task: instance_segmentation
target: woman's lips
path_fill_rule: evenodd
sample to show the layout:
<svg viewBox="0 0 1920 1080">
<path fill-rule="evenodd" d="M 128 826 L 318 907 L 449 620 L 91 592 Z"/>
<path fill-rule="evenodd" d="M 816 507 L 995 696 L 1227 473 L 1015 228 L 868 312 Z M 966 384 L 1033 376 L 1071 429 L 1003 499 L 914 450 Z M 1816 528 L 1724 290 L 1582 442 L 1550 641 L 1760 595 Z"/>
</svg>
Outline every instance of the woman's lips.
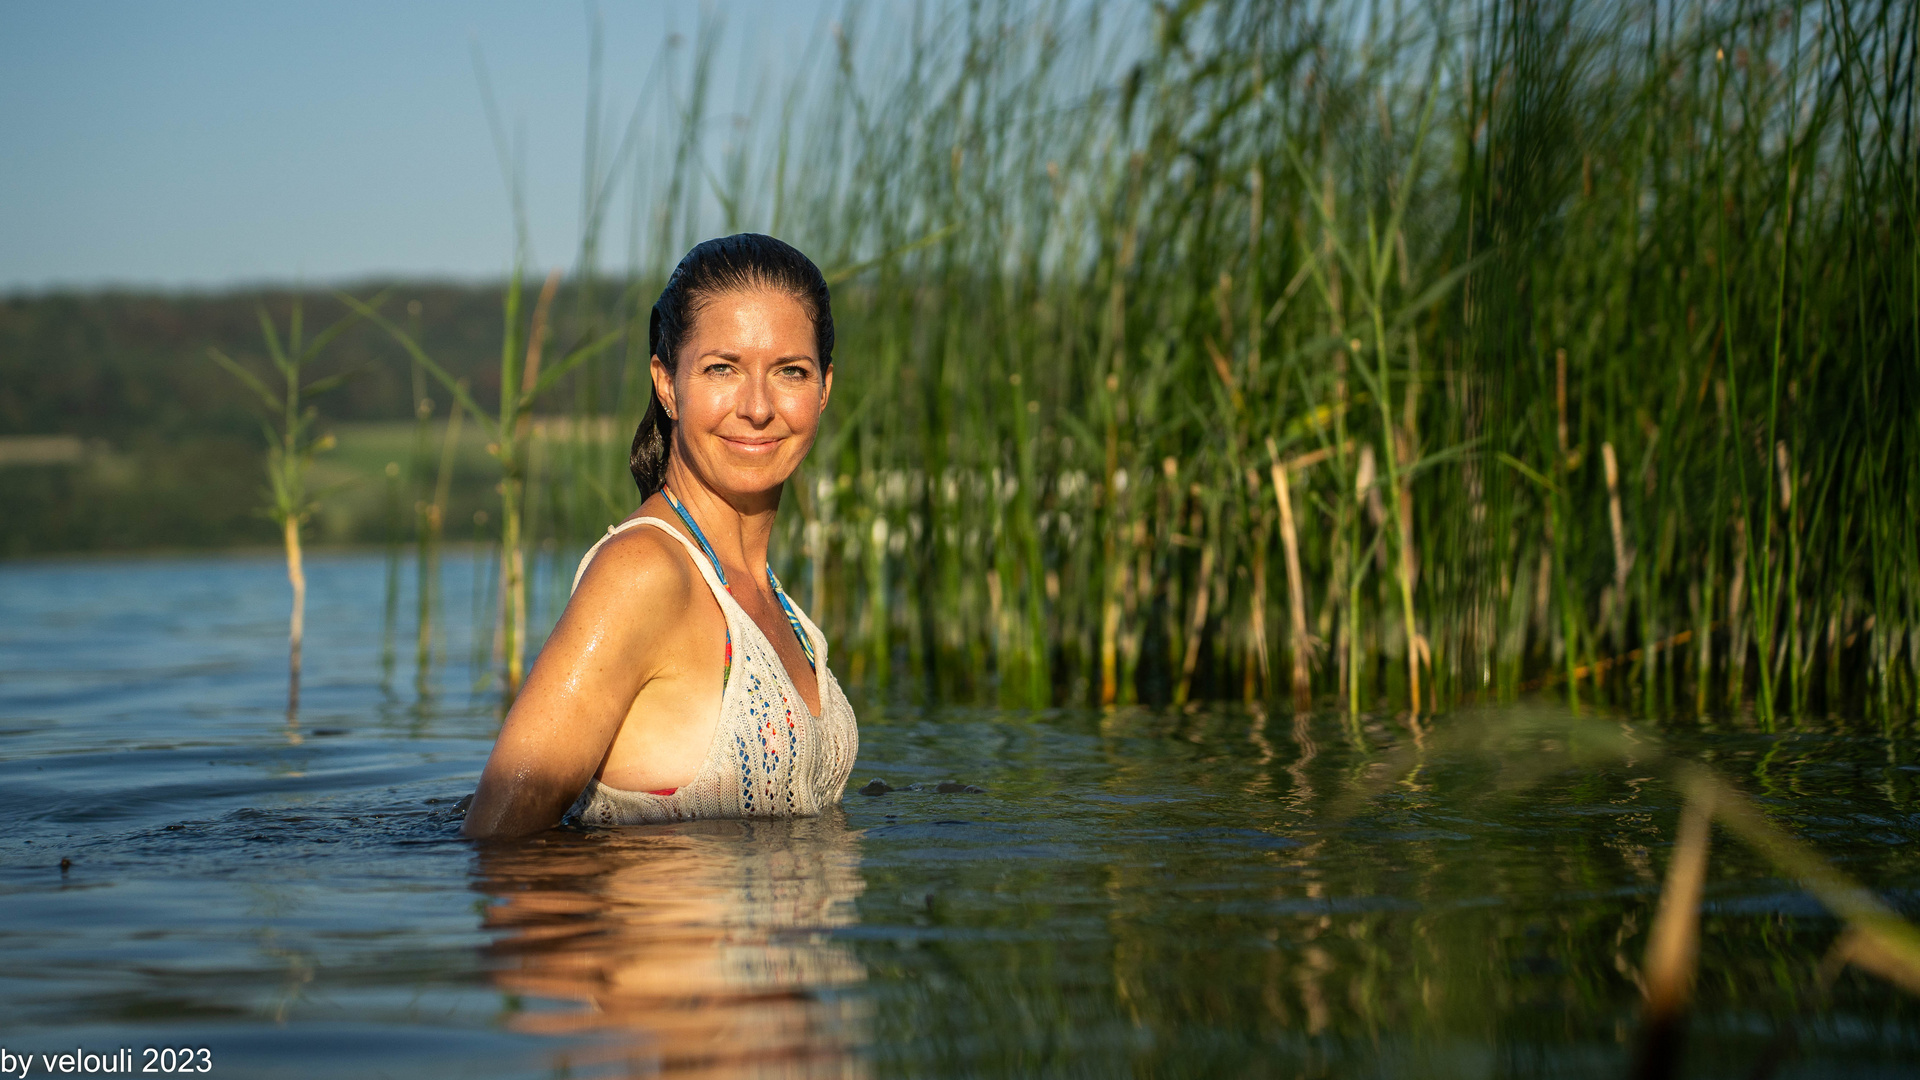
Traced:
<svg viewBox="0 0 1920 1080">
<path fill-rule="evenodd" d="M 778 438 L 742 438 L 721 436 L 722 441 L 726 443 L 737 452 L 754 455 L 771 453 L 779 444 L 782 440 Z"/>
</svg>

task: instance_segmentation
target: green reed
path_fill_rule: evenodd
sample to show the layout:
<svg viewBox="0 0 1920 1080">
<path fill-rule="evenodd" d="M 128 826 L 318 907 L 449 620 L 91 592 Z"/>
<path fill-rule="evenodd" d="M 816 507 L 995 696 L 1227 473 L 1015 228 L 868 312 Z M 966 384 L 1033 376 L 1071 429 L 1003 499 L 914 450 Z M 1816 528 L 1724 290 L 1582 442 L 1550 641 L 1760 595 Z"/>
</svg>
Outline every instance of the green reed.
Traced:
<svg viewBox="0 0 1920 1080">
<path fill-rule="evenodd" d="M 305 335 L 303 307 L 295 301 L 284 338 L 265 306 L 257 310 L 266 354 L 285 385 L 275 390 L 246 366 L 213 347 L 208 356 L 252 393 L 264 408 L 263 431 L 267 445 L 265 466 L 269 483 L 261 513 L 280 527 L 292 598 L 289 626 L 289 672 L 287 718 L 289 726 L 297 722 L 302 668 L 306 591 L 302 531 L 329 492 L 312 490 L 309 476 L 314 456 L 335 446 L 332 433 L 315 433 L 318 410 L 311 400 L 341 386 L 356 373 L 350 370 L 315 379 L 308 378 L 309 367 L 341 333 L 360 317 L 352 313 L 309 339 Z M 374 313 L 384 301 L 384 295 L 374 297 L 363 310 Z"/>
<path fill-rule="evenodd" d="M 773 558 L 829 634 L 837 672 L 879 694 L 1033 704 L 1264 697 L 1285 688 L 1359 712 L 1511 697 L 1540 688 L 1644 708 L 1775 715 L 1866 706 L 1892 719 L 1920 702 L 1920 471 L 1920 226 L 1914 9 L 1898 4 L 1258 3 L 1218 0 L 1136 9 L 981 1 L 883 31 L 850 14 L 758 129 L 734 127 L 716 148 L 708 107 L 716 26 L 705 26 L 660 108 L 659 146 L 589 124 L 587 241 L 554 317 L 568 339 L 624 341 L 571 376 L 572 411 L 532 434 L 551 443 L 530 527 L 574 550 L 631 507 L 620 453 L 646 399 L 645 300 L 708 219 L 780 233 L 814 255 L 834 280 L 838 335 L 835 396 L 820 443 L 793 487 Z M 599 235 L 620 182 L 635 205 L 628 279 L 618 290 L 594 281 Z"/>
</svg>

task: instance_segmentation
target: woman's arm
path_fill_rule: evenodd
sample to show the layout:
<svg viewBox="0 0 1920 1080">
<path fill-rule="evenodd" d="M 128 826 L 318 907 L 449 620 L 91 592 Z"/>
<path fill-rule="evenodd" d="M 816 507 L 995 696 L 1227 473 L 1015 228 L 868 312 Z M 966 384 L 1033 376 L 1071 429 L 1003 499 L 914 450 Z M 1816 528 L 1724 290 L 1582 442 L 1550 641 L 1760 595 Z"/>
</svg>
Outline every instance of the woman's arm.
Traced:
<svg viewBox="0 0 1920 1080">
<path fill-rule="evenodd" d="M 503 725 L 468 810 L 461 833 L 472 838 L 509 838 L 553 827 L 597 770 L 641 688 L 654 676 L 665 639 L 689 604 L 693 580 L 686 559 L 652 528 L 640 528 L 607 543 L 595 557 L 544 647 Z"/>
</svg>

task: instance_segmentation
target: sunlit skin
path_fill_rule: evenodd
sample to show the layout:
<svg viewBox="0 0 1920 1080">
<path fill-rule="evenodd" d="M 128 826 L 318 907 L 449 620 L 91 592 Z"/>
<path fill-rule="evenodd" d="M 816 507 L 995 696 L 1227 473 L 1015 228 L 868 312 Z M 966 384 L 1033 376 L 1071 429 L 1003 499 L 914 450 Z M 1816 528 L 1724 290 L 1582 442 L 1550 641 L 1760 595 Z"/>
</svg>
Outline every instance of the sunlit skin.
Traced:
<svg viewBox="0 0 1920 1080">
<path fill-rule="evenodd" d="M 676 788 L 694 780 L 719 722 L 726 630 L 725 617 L 684 547 L 649 526 L 625 530 L 601 548 L 579 583 L 503 724 L 465 819 L 465 836 L 514 837 L 553 827 L 592 776 L 613 787 L 640 792 Z M 832 369 L 819 364 L 813 325 L 801 304 L 778 290 L 754 290 L 714 296 L 697 312 L 672 374 L 656 355 L 650 365 L 656 392 L 676 422 L 666 481 L 719 555 L 732 595 L 770 641 L 812 714 L 821 712 L 817 681 L 766 577 L 768 543 L 784 485 L 812 446 L 832 388 Z M 655 494 L 633 515 L 660 518 L 691 538 L 663 496 Z"/>
</svg>

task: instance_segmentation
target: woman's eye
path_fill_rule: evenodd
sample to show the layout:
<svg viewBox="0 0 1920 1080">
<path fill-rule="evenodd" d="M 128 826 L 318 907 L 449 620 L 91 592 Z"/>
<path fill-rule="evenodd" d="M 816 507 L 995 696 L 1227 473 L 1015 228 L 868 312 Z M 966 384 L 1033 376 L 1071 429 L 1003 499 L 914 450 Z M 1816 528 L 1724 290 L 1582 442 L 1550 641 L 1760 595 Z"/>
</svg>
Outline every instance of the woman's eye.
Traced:
<svg viewBox="0 0 1920 1080">
<path fill-rule="evenodd" d="M 786 367 L 781 370 L 782 375 L 788 378 L 799 380 L 805 380 L 810 378 L 811 374 L 810 370 L 801 366 L 796 365 Z"/>
</svg>

